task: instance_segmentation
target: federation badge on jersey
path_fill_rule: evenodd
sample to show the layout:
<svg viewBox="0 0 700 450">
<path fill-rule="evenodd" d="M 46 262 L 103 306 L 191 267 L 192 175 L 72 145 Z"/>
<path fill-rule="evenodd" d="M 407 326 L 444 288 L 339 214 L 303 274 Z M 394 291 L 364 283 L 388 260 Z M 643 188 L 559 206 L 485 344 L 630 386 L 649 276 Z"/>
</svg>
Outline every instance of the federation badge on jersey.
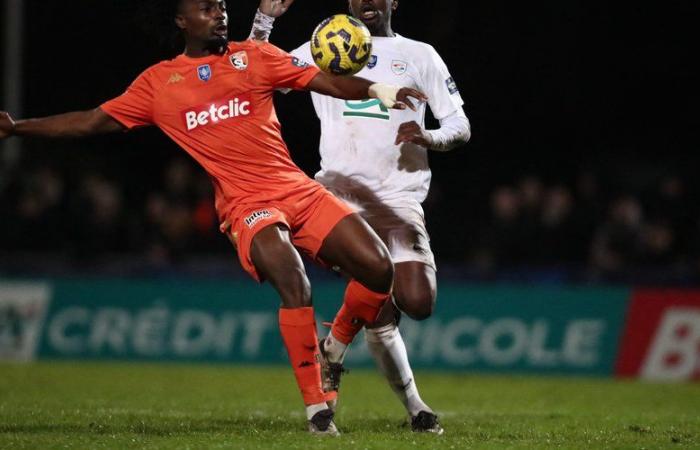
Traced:
<svg viewBox="0 0 700 450">
<path fill-rule="evenodd" d="M 205 64 L 200 66 L 197 68 L 198 78 L 204 82 L 208 82 L 212 76 L 212 72 L 211 68 L 209 64 Z"/>
<path fill-rule="evenodd" d="M 445 81 L 449 92 L 451 95 L 455 94 L 459 92 L 458 89 L 457 85 L 453 78 L 454 77 L 450 77 Z"/>
<path fill-rule="evenodd" d="M 378 60 L 378 57 L 375 55 L 371 55 L 368 63 L 367 66 L 369 69 L 373 69 L 377 64 Z"/>
<path fill-rule="evenodd" d="M 305 68 L 309 67 L 309 64 L 306 62 L 296 57 L 292 57 L 292 63 L 293 65 L 301 68 Z"/>
<path fill-rule="evenodd" d="M 233 67 L 238 70 L 246 70 L 248 66 L 248 59 L 246 51 L 240 51 L 233 54 L 228 58 Z"/>
<path fill-rule="evenodd" d="M 407 63 L 403 61 L 397 60 L 393 60 L 391 64 L 391 69 L 394 74 L 398 75 L 402 75 L 406 72 L 407 68 Z"/>
</svg>

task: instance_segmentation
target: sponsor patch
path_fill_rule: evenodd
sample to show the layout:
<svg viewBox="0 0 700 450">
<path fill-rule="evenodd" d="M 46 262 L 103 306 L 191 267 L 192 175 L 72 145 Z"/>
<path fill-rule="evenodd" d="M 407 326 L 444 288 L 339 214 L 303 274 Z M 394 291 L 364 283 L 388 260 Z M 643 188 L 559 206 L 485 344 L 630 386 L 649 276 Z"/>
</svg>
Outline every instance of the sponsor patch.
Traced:
<svg viewBox="0 0 700 450">
<path fill-rule="evenodd" d="M 371 55 L 368 63 L 367 66 L 369 69 L 373 69 L 377 64 L 378 60 L 378 57 L 375 55 Z"/>
<path fill-rule="evenodd" d="M 273 215 L 267 210 L 260 210 L 254 212 L 244 219 L 246 225 L 251 228 L 259 221 L 263 219 L 271 217 Z"/>
<path fill-rule="evenodd" d="M 212 71 L 210 66 L 209 64 L 205 64 L 203 65 L 202 65 L 197 68 L 197 72 L 199 79 L 205 82 L 209 81 L 212 75 Z"/>
<path fill-rule="evenodd" d="M 230 56 L 229 60 L 233 67 L 238 70 L 246 70 L 248 66 L 248 59 L 246 51 L 239 51 Z"/>
<path fill-rule="evenodd" d="M 453 78 L 454 77 L 450 77 L 445 81 L 449 92 L 451 95 L 455 94 L 459 92 L 458 89 L 457 85 Z"/>
<path fill-rule="evenodd" d="M 309 67 L 309 64 L 306 62 L 296 57 L 292 57 L 292 63 L 293 65 L 301 68 L 305 68 Z"/>
<path fill-rule="evenodd" d="M 391 67 L 392 72 L 397 75 L 402 75 L 406 72 L 407 68 L 407 63 L 403 61 L 399 60 L 392 60 Z"/>
<path fill-rule="evenodd" d="M 194 107 L 181 111 L 183 121 L 187 131 L 191 131 L 201 126 L 214 125 L 233 118 L 249 116 L 253 111 L 253 106 L 251 103 L 249 94 L 237 96 L 233 98 L 227 98 Z"/>
<path fill-rule="evenodd" d="M 390 120 L 390 116 L 389 109 L 383 105 L 379 99 L 356 100 L 349 100 L 345 101 L 345 110 L 343 113 L 343 117 L 356 117 L 386 120 Z"/>
</svg>

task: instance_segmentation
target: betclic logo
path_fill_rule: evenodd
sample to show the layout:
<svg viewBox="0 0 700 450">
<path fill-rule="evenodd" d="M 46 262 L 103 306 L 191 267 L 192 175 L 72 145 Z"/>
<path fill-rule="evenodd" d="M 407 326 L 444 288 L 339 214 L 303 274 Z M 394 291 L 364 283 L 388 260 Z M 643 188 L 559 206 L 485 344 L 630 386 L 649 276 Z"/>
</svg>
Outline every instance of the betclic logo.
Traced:
<svg viewBox="0 0 700 450">
<path fill-rule="evenodd" d="M 187 131 L 191 131 L 202 126 L 213 125 L 241 116 L 247 116 L 251 114 L 253 110 L 249 95 L 240 95 L 235 97 L 212 102 L 202 105 L 190 108 L 182 112 L 184 123 Z"/>
</svg>

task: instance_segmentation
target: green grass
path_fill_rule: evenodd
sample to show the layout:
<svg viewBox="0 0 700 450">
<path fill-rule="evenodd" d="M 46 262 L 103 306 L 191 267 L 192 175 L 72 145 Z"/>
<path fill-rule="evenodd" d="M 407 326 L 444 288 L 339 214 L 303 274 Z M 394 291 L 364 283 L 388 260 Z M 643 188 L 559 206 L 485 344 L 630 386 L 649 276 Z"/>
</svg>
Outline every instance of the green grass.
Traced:
<svg viewBox="0 0 700 450">
<path fill-rule="evenodd" d="M 344 380 L 337 422 L 343 437 L 319 439 L 306 435 L 303 408 L 289 368 L 246 368 L 222 366 L 154 365 L 114 363 L 42 363 L 26 365 L 0 365 L 0 449 L 47 448 L 88 449 L 153 449 L 326 448 L 389 449 L 402 448 L 569 449 L 612 448 L 617 449 L 700 448 L 700 387 L 696 385 L 649 384 L 595 379 L 517 377 L 419 373 L 418 380 L 424 398 L 439 411 L 446 433 L 441 437 L 413 434 L 405 427 L 403 409 L 376 372 L 355 370 Z"/>
</svg>

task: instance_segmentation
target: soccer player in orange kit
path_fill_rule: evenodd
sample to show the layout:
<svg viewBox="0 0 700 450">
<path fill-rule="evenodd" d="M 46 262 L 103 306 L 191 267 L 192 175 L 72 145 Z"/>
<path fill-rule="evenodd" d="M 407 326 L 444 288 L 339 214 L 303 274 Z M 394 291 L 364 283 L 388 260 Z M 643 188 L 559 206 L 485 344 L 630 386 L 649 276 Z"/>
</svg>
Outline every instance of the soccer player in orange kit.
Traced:
<svg viewBox="0 0 700 450">
<path fill-rule="evenodd" d="M 401 109 L 414 106 L 409 97 L 423 101 L 426 97 L 416 90 L 374 83 L 358 77 L 338 77 L 325 74 L 270 44 L 252 41 L 228 42 L 226 2 L 222 0 L 171 0 L 169 4 L 176 24 L 185 39 L 185 52 L 171 60 L 163 61 L 145 70 L 122 95 L 92 110 L 73 112 L 43 118 L 14 121 L 9 114 L 0 111 L 0 140 L 11 136 L 78 137 L 155 125 L 187 152 L 208 172 L 214 185 L 216 207 L 222 230 L 234 244 L 242 267 L 257 281 L 269 280 L 283 300 L 279 315 L 280 330 L 306 407 L 309 431 L 315 434 L 338 434 L 327 400 L 333 400 L 322 390 L 319 361 L 319 350 L 309 282 L 299 252 L 315 260 L 340 268 L 351 276 L 344 297 L 344 302 L 333 324 L 333 334 L 349 344 L 365 323 L 373 322 L 390 295 L 393 278 L 392 262 L 384 244 L 362 219 L 347 206 L 302 172 L 292 161 L 282 137 L 272 100 L 273 92 L 279 88 L 308 90 L 345 99 L 377 98 L 388 107 Z"/>
</svg>

